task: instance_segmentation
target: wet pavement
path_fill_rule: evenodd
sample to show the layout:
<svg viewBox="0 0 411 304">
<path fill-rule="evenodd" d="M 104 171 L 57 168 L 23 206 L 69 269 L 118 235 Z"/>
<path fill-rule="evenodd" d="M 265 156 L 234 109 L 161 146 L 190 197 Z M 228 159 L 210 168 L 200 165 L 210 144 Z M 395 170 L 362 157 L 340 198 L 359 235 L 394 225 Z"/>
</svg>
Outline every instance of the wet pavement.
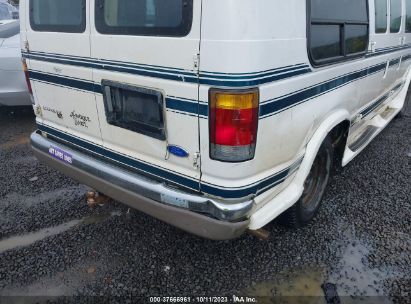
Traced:
<svg viewBox="0 0 411 304">
<path fill-rule="evenodd" d="M 260 303 L 328 303 L 388 303 L 411 303 L 411 117 L 397 119 L 357 158 L 344 169 L 338 169 L 332 180 L 321 211 L 312 224 L 302 229 L 289 230 L 274 222 L 265 228 L 271 233 L 268 241 L 261 241 L 247 234 L 235 241 L 215 242 L 195 237 L 115 202 L 91 210 L 86 204 L 85 195 L 88 188 L 37 162 L 29 148 L 28 135 L 36 128 L 30 110 L 12 112 L 0 108 L 0 300 L 12 301 L 13 296 L 46 296 L 50 297 L 73 296 L 76 302 L 86 299 L 124 299 L 148 301 L 150 296 L 228 296 L 231 302 L 234 295 L 257 297 Z"/>
</svg>

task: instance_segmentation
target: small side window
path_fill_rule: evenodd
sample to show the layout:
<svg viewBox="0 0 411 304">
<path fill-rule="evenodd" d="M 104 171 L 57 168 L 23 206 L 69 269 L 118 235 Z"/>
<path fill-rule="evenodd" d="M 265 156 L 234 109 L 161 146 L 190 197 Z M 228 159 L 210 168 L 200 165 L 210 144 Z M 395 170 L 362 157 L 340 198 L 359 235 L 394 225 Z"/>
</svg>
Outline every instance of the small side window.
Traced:
<svg viewBox="0 0 411 304">
<path fill-rule="evenodd" d="M 402 13 L 401 0 L 391 0 L 390 22 L 390 32 L 393 33 L 397 33 L 400 31 L 402 18 Z"/>
<path fill-rule="evenodd" d="M 368 43 L 368 26 L 364 25 L 346 25 L 345 30 L 345 41 L 346 51 L 347 55 L 355 54 L 365 52 L 363 51 L 367 49 Z"/>
<path fill-rule="evenodd" d="M 388 12 L 388 4 L 387 0 L 375 0 L 375 33 L 386 33 L 387 31 L 387 26 L 388 20 L 387 22 Z"/>
<path fill-rule="evenodd" d="M 308 45 L 310 57 L 315 65 L 321 65 L 350 59 L 364 55 L 368 47 L 369 33 L 369 24 L 367 0 L 308 0 L 309 16 L 309 28 Z"/>
<path fill-rule="evenodd" d="M 341 42 L 340 27 L 339 25 L 315 25 L 315 24 L 311 26 L 311 34 L 310 38 L 311 42 L 311 54 L 314 60 L 317 61 L 323 60 L 329 58 L 337 58 L 342 56 Z"/>
<path fill-rule="evenodd" d="M 411 0 L 406 0 L 406 23 L 405 32 L 410 33 L 411 33 Z"/>
<path fill-rule="evenodd" d="M 32 29 L 36 31 L 58 32 L 81 33 L 85 31 L 86 25 L 86 0 L 30 0 L 30 24 Z"/>
</svg>

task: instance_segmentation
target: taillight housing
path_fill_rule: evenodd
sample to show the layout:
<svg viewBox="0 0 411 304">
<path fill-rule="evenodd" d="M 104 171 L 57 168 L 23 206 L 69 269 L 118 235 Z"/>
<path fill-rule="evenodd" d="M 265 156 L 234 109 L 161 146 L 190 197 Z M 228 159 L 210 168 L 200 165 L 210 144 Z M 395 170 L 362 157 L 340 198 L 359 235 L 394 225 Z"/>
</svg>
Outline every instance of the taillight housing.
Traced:
<svg viewBox="0 0 411 304">
<path fill-rule="evenodd" d="M 256 145 L 258 124 L 259 106 L 259 89 L 241 90 L 233 90 L 211 89 L 209 97 L 210 109 L 209 117 L 210 145 L 210 155 L 211 159 L 227 162 L 242 162 L 250 160 L 254 158 Z"/>
<path fill-rule="evenodd" d="M 25 77 L 28 89 L 30 95 L 33 95 L 32 87 L 30 82 L 29 71 L 27 66 L 26 59 L 23 58 L 22 60 L 24 75 L 25 73 Z"/>
</svg>

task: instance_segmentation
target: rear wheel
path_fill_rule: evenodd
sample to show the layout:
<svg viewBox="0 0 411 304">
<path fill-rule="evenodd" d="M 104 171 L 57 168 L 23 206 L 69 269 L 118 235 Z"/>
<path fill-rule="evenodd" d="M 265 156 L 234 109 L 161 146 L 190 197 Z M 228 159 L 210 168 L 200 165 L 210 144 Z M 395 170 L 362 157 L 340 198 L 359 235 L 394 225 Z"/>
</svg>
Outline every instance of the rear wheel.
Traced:
<svg viewBox="0 0 411 304">
<path fill-rule="evenodd" d="M 315 216 L 319 209 L 330 177 L 333 160 L 333 146 L 330 138 L 327 138 L 322 144 L 313 164 L 309 174 L 304 185 L 304 191 L 298 202 L 284 213 L 280 218 L 282 223 L 289 227 L 302 227 L 312 220 Z"/>
</svg>

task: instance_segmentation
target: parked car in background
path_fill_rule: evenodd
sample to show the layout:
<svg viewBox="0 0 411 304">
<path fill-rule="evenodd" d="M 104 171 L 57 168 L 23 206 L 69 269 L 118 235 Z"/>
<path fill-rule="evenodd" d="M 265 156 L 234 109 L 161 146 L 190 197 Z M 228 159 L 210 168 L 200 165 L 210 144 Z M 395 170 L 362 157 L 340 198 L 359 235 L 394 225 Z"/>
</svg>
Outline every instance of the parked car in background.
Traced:
<svg viewBox="0 0 411 304">
<path fill-rule="evenodd" d="M 0 3 L 0 106 L 20 106 L 31 105 L 30 96 L 28 92 L 25 76 L 23 70 L 21 58 L 20 37 L 19 33 L 20 29 L 19 20 L 10 19 L 11 15 L 6 15 L 5 10 L 2 10 L 3 5 L 9 5 L 5 3 Z M 1 20 L 2 17 L 7 17 L 7 20 Z"/>
<path fill-rule="evenodd" d="M 0 0 L 0 20 L 15 19 L 19 19 L 19 9 L 10 4 L 4 1 L 2 1 Z"/>
</svg>

